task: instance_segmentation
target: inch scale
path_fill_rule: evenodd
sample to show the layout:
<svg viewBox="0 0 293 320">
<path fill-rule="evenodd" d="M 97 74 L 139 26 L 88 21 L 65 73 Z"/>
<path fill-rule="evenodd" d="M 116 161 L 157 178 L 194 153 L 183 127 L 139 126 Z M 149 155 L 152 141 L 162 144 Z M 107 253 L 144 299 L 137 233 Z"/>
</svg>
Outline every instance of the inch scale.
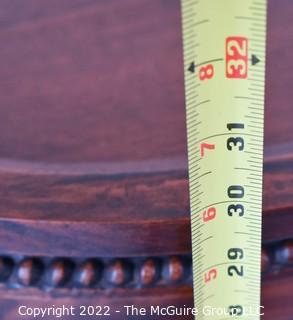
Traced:
<svg viewBox="0 0 293 320">
<path fill-rule="evenodd" d="M 195 307 L 198 313 L 197 319 L 258 319 L 263 311 L 260 307 L 260 272 L 263 159 L 264 91 L 266 27 L 266 0 L 181 0 L 182 8 L 184 57 L 187 126 L 190 192 Z M 205 312 L 206 305 L 213 308 L 214 312 Z"/>
</svg>

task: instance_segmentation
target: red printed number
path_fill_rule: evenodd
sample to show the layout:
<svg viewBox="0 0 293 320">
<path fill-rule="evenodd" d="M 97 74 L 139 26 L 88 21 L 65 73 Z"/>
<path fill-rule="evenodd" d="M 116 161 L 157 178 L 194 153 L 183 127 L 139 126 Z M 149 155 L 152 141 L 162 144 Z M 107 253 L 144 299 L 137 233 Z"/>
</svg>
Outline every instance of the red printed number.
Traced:
<svg viewBox="0 0 293 320">
<path fill-rule="evenodd" d="M 228 37 L 226 40 L 226 78 L 247 78 L 248 62 L 248 39 L 244 37 Z"/>
<path fill-rule="evenodd" d="M 214 268 L 205 273 L 204 278 L 204 282 L 207 283 L 211 281 L 212 279 L 216 279 L 217 275 L 217 270 Z"/>
<path fill-rule="evenodd" d="M 204 150 L 206 149 L 211 150 L 215 149 L 215 145 L 214 144 L 202 143 L 201 142 L 200 149 L 200 154 L 202 158 L 204 155 Z"/>
<path fill-rule="evenodd" d="M 199 69 L 199 76 L 200 80 L 211 79 L 214 75 L 214 68 L 212 64 L 207 64 L 209 65 L 204 66 Z"/>
<path fill-rule="evenodd" d="M 203 212 L 203 216 L 202 217 L 204 222 L 207 222 L 214 219 L 216 216 L 216 209 L 214 207 L 210 207 L 212 208 L 209 208 Z"/>
</svg>

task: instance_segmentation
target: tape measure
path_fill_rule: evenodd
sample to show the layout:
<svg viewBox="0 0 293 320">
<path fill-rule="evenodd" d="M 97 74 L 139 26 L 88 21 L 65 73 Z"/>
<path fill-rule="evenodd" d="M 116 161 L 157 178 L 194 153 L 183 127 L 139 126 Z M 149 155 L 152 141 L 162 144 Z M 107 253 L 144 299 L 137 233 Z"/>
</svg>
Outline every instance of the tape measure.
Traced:
<svg viewBox="0 0 293 320">
<path fill-rule="evenodd" d="M 262 208 L 264 89 L 266 29 L 266 0 L 182 0 L 184 59 L 186 102 L 190 193 L 195 306 L 198 313 L 197 319 L 229 319 L 233 317 L 243 319 L 259 319 L 260 293 L 261 218 Z"/>
</svg>

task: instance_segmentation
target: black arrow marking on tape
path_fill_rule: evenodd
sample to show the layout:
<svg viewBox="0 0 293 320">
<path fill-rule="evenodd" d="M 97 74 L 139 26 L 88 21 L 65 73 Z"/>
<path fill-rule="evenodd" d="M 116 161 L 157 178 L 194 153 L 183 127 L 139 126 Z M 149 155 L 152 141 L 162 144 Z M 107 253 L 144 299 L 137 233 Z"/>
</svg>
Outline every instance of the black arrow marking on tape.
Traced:
<svg viewBox="0 0 293 320">
<path fill-rule="evenodd" d="M 195 64 L 196 63 L 192 62 L 189 67 L 188 70 L 189 71 L 192 73 L 196 72 L 195 71 Z"/>
<path fill-rule="evenodd" d="M 188 72 L 189 70 L 192 74 L 193 72 L 194 74 L 196 67 L 208 64 L 209 63 L 217 62 L 225 60 L 222 58 L 217 58 L 219 59 L 214 59 L 202 62 L 195 65 L 194 61 L 192 61 L 188 68 Z"/>
<path fill-rule="evenodd" d="M 256 55 L 252 54 L 251 57 L 251 62 L 253 66 L 260 62 L 260 60 Z"/>
</svg>

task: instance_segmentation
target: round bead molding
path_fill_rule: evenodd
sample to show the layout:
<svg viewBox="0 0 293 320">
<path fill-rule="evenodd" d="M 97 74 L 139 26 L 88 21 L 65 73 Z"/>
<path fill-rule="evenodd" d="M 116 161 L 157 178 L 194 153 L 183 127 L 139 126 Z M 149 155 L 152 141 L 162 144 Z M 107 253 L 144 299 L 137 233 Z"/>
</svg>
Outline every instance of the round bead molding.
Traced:
<svg viewBox="0 0 293 320">
<path fill-rule="evenodd" d="M 164 257 L 124 258 L 111 259 L 107 258 L 92 258 L 88 259 L 72 258 L 28 257 L 16 257 L 0 256 L 0 283 L 11 288 L 30 287 L 35 287 L 44 289 L 55 288 L 81 288 L 96 289 L 125 288 L 140 288 L 172 286 L 192 285 L 192 262 L 191 255 L 176 255 Z M 293 241 L 284 241 L 267 245 L 262 248 L 261 261 L 261 268 L 264 277 L 270 274 L 279 274 L 284 269 L 293 267 Z"/>
</svg>

